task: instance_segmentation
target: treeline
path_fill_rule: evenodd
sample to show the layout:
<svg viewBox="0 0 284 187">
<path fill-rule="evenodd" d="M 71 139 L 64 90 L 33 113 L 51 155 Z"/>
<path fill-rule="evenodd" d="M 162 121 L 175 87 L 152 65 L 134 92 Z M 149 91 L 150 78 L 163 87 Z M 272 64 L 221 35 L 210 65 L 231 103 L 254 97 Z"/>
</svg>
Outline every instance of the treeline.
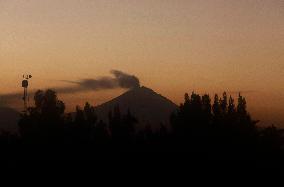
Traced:
<svg viewBox="0 0 284 187">
<path fill-rule="evenodd" d="M 281 133 L 276 127 L 272 126 L 265 128 L 261 128 L 257 126 L 257 121 L 253 120 L 247 110 L 247 106 L 245 98 L 239 94 L 237 102 L 230 96 L 225 93 L 220 97 L 216 94 L 212 102 L 209 95 L 185 94 L 184 103 L 170 116 L 165 116 L 165 118 L 170 118 L 170 127 L 160 124 L 160 129 L 154 132 L 149 125 L 143 130 L 137 130 L 138 120 L 132 115 L 130 110 L 125 114 L 121 114 L 119 106 L 116 106 L 109 114 L 107 122 L 99 120 L 95 112 L 95 108 L 87 102 L 83 108 L 77 107 L 75 113 L 65 114 L 65 104 L 57 98 L 57 94 L 51 90 L 46 91 L 37 91 L 34 97 L 34 107 L 30 107 L 26 113 L 23 113 L 19 122 L 19 135 L 12 135 L 8 133 L 2 133 L 0 137 L 0 145 L 5 153 L 1 156 L 6 156 L 17 155 L 17 158 L 41 159 L 58 158 L 63 159 L 126 158 L 137 156 L 146 155 L 153 158 L 168 157 L 171 155 L 179 155 L 183 158 L 190 158 L 194 157 L 210 159 L 223 159 L 244 160 L 273 159 L 278 161 L 282 159 L 283 153 L 282 149 L 283 143 Z"/>
</svg>

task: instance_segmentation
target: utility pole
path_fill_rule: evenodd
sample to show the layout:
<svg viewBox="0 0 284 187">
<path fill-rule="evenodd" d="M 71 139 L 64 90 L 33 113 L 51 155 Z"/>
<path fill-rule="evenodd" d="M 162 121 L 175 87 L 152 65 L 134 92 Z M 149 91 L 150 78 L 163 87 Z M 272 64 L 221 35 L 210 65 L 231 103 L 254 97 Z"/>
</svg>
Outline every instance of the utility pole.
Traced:
<svg viewBox="0 0 284 187">
<path fill-rule="evenodd" d="M 28 93 L 29 79 L 33 78 L 32 77 L 32 75 L 23 75 L 22 87 L 24 88 L 24 95 L 22 99 L 23 99 L 24 103 L 24 113 L 27 113 L 28 107 Z"/>
</svg>

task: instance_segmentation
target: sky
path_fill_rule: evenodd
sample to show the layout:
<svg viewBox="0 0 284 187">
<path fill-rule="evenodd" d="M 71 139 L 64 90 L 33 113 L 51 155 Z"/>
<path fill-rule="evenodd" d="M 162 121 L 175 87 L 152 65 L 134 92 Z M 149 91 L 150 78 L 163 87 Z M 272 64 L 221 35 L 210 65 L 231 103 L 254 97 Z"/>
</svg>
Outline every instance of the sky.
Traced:
<svg viewBox="0 0 284 187">
<path fill-rule="evenodd" d="M 184 93 L 194 91 L 201 94 L 206 93 L 212 94 L 226 91 L 234 95 L 240 91 L 247 99 L 249 110 L 255 119 L 259 119 L 265 123 L 284 124 L 284 0 L 278 0 L 167 0 L 19 0 L 0 0 L 0 63 L 1 75 L 0 94 L 12 93 L 21 91 L 20 83 L 24 73 L 33 75 L 31 82 L 31 89 L 39 89 L 68 86 L 68 83 L 59 80 L 75 81 L 106 76 L 111 76 L 110 71 L 116 69 L 139 77 L 141 84 L 149 87 L 167 97 L 178 104 L 182 102 Z M 69 110 L 73 110 L 76 104 L 82 104 L 87 100 L 95 104 L 99 104 L 117 96 L 126 90 L 121 89 L 81 92 L 76 94 L 63 94 L 59 97 L 66 102 Z"/>
</svg>

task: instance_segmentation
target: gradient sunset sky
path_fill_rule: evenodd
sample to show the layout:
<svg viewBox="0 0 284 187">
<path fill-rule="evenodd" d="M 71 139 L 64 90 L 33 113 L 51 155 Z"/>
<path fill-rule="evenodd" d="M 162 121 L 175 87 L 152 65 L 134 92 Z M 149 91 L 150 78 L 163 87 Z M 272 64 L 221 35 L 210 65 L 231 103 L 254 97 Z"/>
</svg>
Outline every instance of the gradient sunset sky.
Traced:
<svg viewBox="0 0 284 187">
<path fill-rule="evenodd" d="M 1 75 L 0 94 L 5 94 L 21 91 L 20 83 L 23 73 L 29 73 L 34 76 L 31 82 L 31 88 L 36 89 L 65 86 L 67 84 L 58 80 L 76 80 L 109 75 L 109 70 L 116 69 L 135 75 L 140 78 L 141 84 L 151 88 L 177 103 L 182 102 L 184 93 L 195 91 L 201 94 L 206 93 L 221 93 L 225 91 L 235 95 L 239 91 L 246 96 L 250 111 L 254 117 L 268 123 L 284 124 L 284 0 L 279 0 L 0 0 L 0 63 Z M 75 104 L 82 104 L 87 100 L 98 105 L 126 91 L 118 89 L 59 96 L 68 104 L 69 110 L 73 109 Z"/>
</svg>

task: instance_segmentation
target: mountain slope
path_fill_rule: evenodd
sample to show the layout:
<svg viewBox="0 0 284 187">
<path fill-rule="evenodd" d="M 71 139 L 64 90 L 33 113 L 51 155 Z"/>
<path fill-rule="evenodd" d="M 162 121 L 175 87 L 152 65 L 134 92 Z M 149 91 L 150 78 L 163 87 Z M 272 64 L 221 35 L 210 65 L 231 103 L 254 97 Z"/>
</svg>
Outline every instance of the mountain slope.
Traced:
<svg viewBox="0 0 284 187">
<path fill-rule="evenodd" d="M 0 107 L 0 129 L 3 130 L 7 131 L 16 132 L 18 128 L 17 124 L 20 117 L 20 113 L 13 109 L 6 107 Z"/>
<path fill-rule="evenodd" d="M 114 99 L 96 107 L 96 112 L 99 118 L 107 122 L 108 113 L 117 105 L 119 105 L 122 114 L 125 114 L 127 112 L 128 108 L 134 116 L 138 119 L 139 123 L 138 129 L 147 125 L 151 125 L 154 130 L 159 127 L 161 122 L 162 123 L 168 126 L 169 122 L 169 118 L 172 112 L 177 109 L 177 105 L 168 99 L 150 89 L 143 86 L 141 87 L 130 90 Z"/>
</svg>

